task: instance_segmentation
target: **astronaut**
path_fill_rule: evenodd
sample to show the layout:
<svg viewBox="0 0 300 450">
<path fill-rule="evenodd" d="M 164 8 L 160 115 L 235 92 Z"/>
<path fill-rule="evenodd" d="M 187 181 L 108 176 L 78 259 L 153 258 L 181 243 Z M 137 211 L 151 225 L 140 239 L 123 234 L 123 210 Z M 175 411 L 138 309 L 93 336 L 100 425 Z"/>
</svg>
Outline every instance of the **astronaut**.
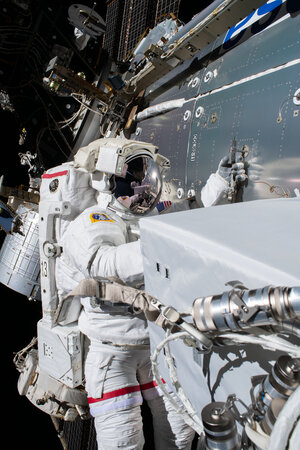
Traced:
<svg viewBox="0 0 300 450">
<path fill-rule="evenodd" d="M 163 175 L 168 163 L 152 145 L 124 140 L 104 140 L 100 139 L 77 153 L 74 158 L 75 163 L 92 172 L 92 186 L 98 190 L 97 204 L 85 209 L 68 227 L 62 238 L 63 252 L 56 264 L 56 281 L 60 298 L 66 295 L 84 279 L 90 278 L 99 279 L 114 277 L 133 287 L 141 287 L 143 283 L 143 265 L 140 241 L 134 231 L 140 217 L 161 212 L 160 202 L 163 188 Z M 94 419 L 99 450 L 108 450 L 118 448 L 142 450 L 144 444 L 143 427 L 140 407 L 145 399 L 152 413 L 155 445 L 156 450 L 189 449 L 195 433 L 174 410 L 168 400 L 164 399 L 154 380 L 151 369 L 149 337 L 145 315 L 121 303 L 113 303 L 90 296 L 87 291 L 81 295 L 82 308 L 78 323 L 81 332 L 88 337 L 90 343 L 85 365 L 85 376 L 90 412 Z M 209 178 L 199 197 L 182 202 L 180 206 L 175 205 L 174 210 L 213 205 L 228 187 L 228 183 L 219 173 L 220 169 Z M 228 176 L 232 168 L 223 168 L 223 175 Z M 173 205 L 167 202 L 170 212 Z"/>
</svg>

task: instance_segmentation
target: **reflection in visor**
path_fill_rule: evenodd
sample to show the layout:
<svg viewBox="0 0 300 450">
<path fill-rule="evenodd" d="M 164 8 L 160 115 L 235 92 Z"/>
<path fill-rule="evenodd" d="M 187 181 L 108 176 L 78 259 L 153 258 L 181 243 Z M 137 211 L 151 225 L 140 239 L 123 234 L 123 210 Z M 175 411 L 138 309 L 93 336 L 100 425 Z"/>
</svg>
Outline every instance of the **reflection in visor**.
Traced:
<svg viewBox="0 0 300 450">
<path fill-rule="evenodd" d="M 150 211 L 156 204 L 159 199 L 161 193 L 162 183 L 161 175 L 158 167 L 154 161 L 149 157 L 137 157 L 128 162 L 127 172 L 125 178 L 117 177 L 116 182 L 115 196 L 119 202 L 133 213 L 135 214 L 142 215 Z"/>
</svg>

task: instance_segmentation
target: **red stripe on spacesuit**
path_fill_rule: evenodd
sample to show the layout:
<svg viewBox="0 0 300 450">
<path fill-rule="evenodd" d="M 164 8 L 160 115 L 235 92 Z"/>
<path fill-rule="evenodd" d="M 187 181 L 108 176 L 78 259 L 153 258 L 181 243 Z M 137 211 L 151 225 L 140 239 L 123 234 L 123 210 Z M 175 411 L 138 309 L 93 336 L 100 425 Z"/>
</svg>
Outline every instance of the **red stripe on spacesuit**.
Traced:
<svg viewBox="0 0 300 450">
<path fill-rule="evenodd" d="M 42 178 L 52 178 L 65 175 L 68 173 L 68 170 L 66 170 L 64 171 L 58 172 L 50 174 L 46 174 L 48 173 L 42 175 Z"/>
<path fill-rule="evenodd" d="M 152 388 L 157 387 L 157 383 L 155 381 L 151 381 L 151 382 L 145 384 L 133 386 L 131 386 L 119 389 L 106 393 L 103 394 L 101 398 L 95 398 L 89 397 L 88 399 L 88 403 L 90 404 L 102 401 L 109 399 L 118 397 L 124 395 L 142 390 L 144 391 Z M 165 383 L 165 382 L 162 378 L 162 382 Z"/>
<path fill-rule="evenodd" d="M 101 398 L 95 398 L 97 399 L 90 397 L 88 398 L 88 402 L 89 404 L 117 397 L 131 393 L 136 392 L 141 390 L 141 387 L 138 385 L 134 386 L 131 386 L 119 389 L 106 393 L 103 394 Z"/>
<path fill-rule="evenodd" d="M 157 387 L 157 385 L 156 381 L 151 381 L 151 382 L 144 384 L 140 385 L 141 389 L 141 390 L 145 390 L 150 389 L 154 387 Z M 160 380 L 165 384 L 164 378 Z"/>
</svg>

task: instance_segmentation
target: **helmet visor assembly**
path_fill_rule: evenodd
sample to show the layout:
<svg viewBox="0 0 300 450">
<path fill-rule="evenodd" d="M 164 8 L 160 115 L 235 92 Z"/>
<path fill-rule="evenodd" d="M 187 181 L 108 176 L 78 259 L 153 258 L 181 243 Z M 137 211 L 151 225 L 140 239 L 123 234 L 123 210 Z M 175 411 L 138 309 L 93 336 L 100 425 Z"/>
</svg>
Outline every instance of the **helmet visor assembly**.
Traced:
<svg viewBox="0 0 300 450">
<path fill-rule="evenodd" d="M 114 195 L 117 200 L 121 204 L 132 213 L 136 215 L 142 215 L 147 213 L 153 209 L 158 201 L 162 190 L 162 177 L 158 166 L 152 158 L 148 156 L 143 156 L 139 155 L 127 159 L 124 168 L 122 175 L 115 177 L 115 186 Z"/>
</svg>

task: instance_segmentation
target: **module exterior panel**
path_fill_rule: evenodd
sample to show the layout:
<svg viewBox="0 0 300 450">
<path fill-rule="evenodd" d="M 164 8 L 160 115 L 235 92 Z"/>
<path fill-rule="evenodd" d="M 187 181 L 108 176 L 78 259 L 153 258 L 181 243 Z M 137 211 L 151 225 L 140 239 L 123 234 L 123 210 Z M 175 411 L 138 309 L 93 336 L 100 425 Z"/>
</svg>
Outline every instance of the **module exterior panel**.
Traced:
<svg viewBox="0 0 300 450">
<path fill-rule="evenodd" d="M 190 314 L 194 299 L 204 296 L 218 295 L 232 288 L 226 284 L 236 279 L 250 290 L 270 286 L 300 286 L 298 225 L 300 218 L 299 199 L 295 199 L 259 200 L 231 205 L 226 205 L 168 214 L 158 217 L 141 219 L 141 240 L 145 272 L 145 290 L 155 297 L 166 306 L 172 306 L 182 313 Z M 211 353 L 204 355 L 179 340 L 171 344 L 171 348 L 180 382 L 186 394 L 199 414 L 204 406 L 211 401 L 227 401 L 227 396 L 234 393 L 247 404 L 251 403 L 250 393 L 252 376 L 267 374 L 280 353 L 249 344 L 240 346 L 232 345 L 224 347 L 214 346 Z M 157 345 L 166 337 L 164 332 L 157 324 L 149 323 L 152 355 Z M 159 356 L 160 375 L 172 385 L 163 352 Z M 191 316 L 187 315 L 185 320 L 192 322 Z"/>
<path fill-rule="evenodd" d="M 190 61 L 183 64 L 148 88 L 146 95 L 152 105 L 175 99 L 185 98 L 184 106 L 166 114 L 145 120 L 138 124 L 139 132 L 135 139 L 142 140 L 150 139 L 170 161 L 172 169 L 169 181 L 172 186 L 171 191 L 176 193 L 179 186 L 183 188 L 185 197 L 191 190 L 200 191 L 210 174 L 216 171 L 221 158 L 228 155 L 235 137 L 238 150 L 246 146 L 249 150 L 246 160 L 250 163 L 250 179 L 244 191 L 243 200 L 294 196 L 294 189 L 299 187 L 300 160 L 298 146 L 294 143 L 300 141 L 300 89 L 299 30 L 300 15 L 288 16 L 284 3 L 273 18 L 277 24 L 252 35 L 244 41 L 246 34 L 242 34 L 239 45 L 230 47 L 228 41 L 223 45 L 226 36 L 222 36 L 213 44 L 199 53 Z M 184 121 L 187 110 L 191 115 Z M 247 33 L 253 32 L 253 25 Z"/>
</svg>

